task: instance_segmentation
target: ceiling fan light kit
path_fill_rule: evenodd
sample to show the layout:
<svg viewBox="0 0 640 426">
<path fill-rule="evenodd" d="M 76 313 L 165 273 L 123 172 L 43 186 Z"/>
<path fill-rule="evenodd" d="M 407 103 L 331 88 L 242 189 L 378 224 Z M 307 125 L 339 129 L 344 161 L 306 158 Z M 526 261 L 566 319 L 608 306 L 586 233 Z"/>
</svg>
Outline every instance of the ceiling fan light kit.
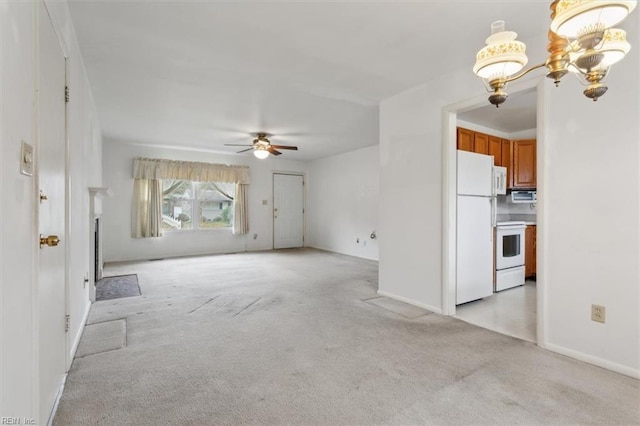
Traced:
<svg viewBox="0 0 640 426">
<path fill-rule="evenodd" d="M 237 152 L 241 153 L 252 150 L 255 157 L 259 159 L 265 159 L 271 154 L 277 156 L 283 154 L 277 149 L 294 150 L 298 150 L 297 146 L 279 145 L 272 145 L 267 137 L 268 135 L 265 133 L 256 133 L 256 137 L 253 141 L 252 145 L 224 144 L 227 146 L 248 146 L 249 148 Z"/>
<path fill-rule="evenodd" d="M 521 71 L 528 62 L 525 44 L 517 40 L 515 32 L 505 30 L 504 20 L 495 22 L 491 25 L 492 33 L 486 40 L 486 46 L 478 52 L 473 70 L 476 75 L 482 79 L 490 94 L 489 102 L 497 107 L 507 100 L 508 95 L 504 89 L 509 82 L 516 80 L 536 69 L 546 67 L 548 71 L 546 75 L 558 86 L 562 77 L 570 72 L 576 75 L 583 85 L 587 86 L 583 94 L 595 101 L 607 91 L 607 87 L 604 83 L 612 65 L 624 58 L 631 46 L 626 40 L 626 32 L 612 27 L 626 18 L 636 7 L 637 1 L 563 0 L 556 0 L 551 3 L 551 23 L 548 33 L 549 43 L 547 47 L 549 55 L 545 62 Z"/>
</svg>

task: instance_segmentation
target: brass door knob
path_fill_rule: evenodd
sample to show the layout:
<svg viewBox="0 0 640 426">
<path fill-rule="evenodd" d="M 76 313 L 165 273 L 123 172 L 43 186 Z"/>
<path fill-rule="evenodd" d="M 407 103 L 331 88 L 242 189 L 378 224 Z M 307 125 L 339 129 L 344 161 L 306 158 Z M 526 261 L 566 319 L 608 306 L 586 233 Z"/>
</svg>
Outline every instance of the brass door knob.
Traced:
<svg viewBox="0 0 640 426">
<path fill-rule="evenodd" d="M 40 235 L 40 248 L 44 247 L 45 245 L 51 247 L 59 246 L 58 245 L 61 241 L 58 236 L 54 235 L 52 235 L 45 237 L 42 235 Z"/>
</svg>

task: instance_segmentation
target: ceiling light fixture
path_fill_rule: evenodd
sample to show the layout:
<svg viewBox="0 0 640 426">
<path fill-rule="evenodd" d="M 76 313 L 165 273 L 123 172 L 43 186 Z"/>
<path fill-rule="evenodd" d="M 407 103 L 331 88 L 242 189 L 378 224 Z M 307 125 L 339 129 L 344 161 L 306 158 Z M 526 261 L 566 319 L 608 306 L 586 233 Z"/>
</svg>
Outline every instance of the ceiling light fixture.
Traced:
<svg viewBox="0 0 640 426">
<path fill-rule="evenodd" d="M 269 156 L 269 152 L 266 147 L 261 145 L 257 145 L 254 150 L 253 152 L 255 157 L 259 159 L 265 159 Z"/>
<path fill-rule="evenodd" d="M 474 73 L 483 80 L 488 91 L 492 93 L 489 97 L 489 102 L 497 107 L 507 100 L 508 95 L 504 90 L 508 82 L 516 80 L 534 70 L 546 66 L 548 70 L 547 75 L 558 86 L 561 78 L 570 71 L 576 75 L 586 87 L 583 93 L 595 101 L 607 91 L 607 87 L 603 84 L 612 65 L 622 59 L 630 49 L 630 45 L 626 40 L 626 34 L 623 30 L 612 28 L 628 16 L 636 6 L 637 1 L 563 0 L 554 0 L 551 5 L 551 24 L 548 33 L 549 43 L 547 47 L 549 55 L 545 62 L 521 71 L 527 63 L 526 48 L 525 44 L 516 40 L 517 34 L 511 31 L 505 31 L 504 21 L 494 22 L 491 27 L 492 33 L 486 40 L 487 45 L 476 54 L 476 62 L 473 68 Z"/>
</svg>

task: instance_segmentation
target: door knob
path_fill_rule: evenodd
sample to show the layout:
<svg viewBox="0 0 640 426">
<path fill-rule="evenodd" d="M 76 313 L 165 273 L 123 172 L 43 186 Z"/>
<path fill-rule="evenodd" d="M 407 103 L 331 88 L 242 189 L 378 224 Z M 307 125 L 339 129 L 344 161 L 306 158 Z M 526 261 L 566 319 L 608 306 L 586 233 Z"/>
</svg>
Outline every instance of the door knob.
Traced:
<svg viewBox="0 0 640 426">
<path fill-rule="evenodd" d="M 45 245 L 51 247 L 59 246 L 58 245 L 61 241 L 58 236 L 54 235 L 52 235 L 45 237 L 41 235 L 40 236 L 40 248 L 44 247 Z"/>
</svg>

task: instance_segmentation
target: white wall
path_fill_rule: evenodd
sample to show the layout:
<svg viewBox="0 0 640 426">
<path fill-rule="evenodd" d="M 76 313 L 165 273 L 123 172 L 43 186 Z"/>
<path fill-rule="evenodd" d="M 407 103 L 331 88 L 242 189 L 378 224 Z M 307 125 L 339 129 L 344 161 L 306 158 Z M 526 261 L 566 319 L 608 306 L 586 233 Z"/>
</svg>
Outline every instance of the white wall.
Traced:
<svg viewBox="0 0 640 426">
<path fill-rule="evenodd" d="M 438 312 L 442 311 L 442 167 L 442 110 L 445 106 L 482 92 L 481 83 L 473 78 L 469 70 L 465 69 L 390 98 L 380 103 L 380 198 L 379 293 Z"/>
<path fill-rule="evenodd" d="M 115 140 L 107 140 L 104 144 L 104 184 L 113 190 L 114 196 L 103 199 L 103 225 L 104 258 L 106 262 L 127 260 L 150 259 L 190 255 L 266 250 L 273 249 L 272 191 L 272 172 L 292 172 L 306 174 L 307 163 L 271 157 L 265 160 L 259 160 L 249 153 L 242 155 L 227 155 L 147 146 Z M 160 158 L 177 160 L 232 164 L 242 164 L 250 166 L 251 180 L 249 187 L 249 233 L 245 235 L 232 235 L 230 230 L 206 230 L 168 231 L 160 238 L 150 238 L 138 239 L 131 238 L 131 209 L 133 182 L 133 161 L 134 157 Z M 267 205 L 263 205 L 263 200 L 267 200 Z"/>
<path fill-rule="evenodd" d="M 543 265 L 539 264 L 545 281 L 546 315 L 546 345 L 550 348 L 640 378 L 640 130 L 638 122 L 640 115 L 640 86 L 638 80 L 640 73 L 640 13 L 636 11 L 625 27 L 633 47 L 626 59 L 615 65 L 608 81 L 609 91 L 595 103 L 582 96 L 583 87 L 570 78 L 558 88 L 546 87 L 544 95 L 544 114 L 543 155 L 545 159 L 543 172 L 544 196 L 538 208 L 538 223 L 543 222 Z M 591 303 L 606 306 L 606 324 L 600 324 L 590 320 Z"/>
<path fill-rule="evenodd" d="M 0 307 L 1 311 L 0 368 L 0 416 L 38 417 L 38 349 L 37 261 L 37 203 L 38 190 L 35 179 L 19 174 L 20 142 L 24 140 L 38 149 L 36 125 L 37 101 L 35 94 L 37 73 L 37 25 L 38 7 L 44 7 L 41 2 L 1 2 L 0 9 L 2 24 L 1 73 L 2 95 L 1 126 L 2 130 L 0 188 L 2 238 L 0 242 Z M 69 208 L 72 225 L 68 236 L 69 256 L 69 312 L 71 316 L 70 344 L 74 343 L 80 335 L 83 317 L 89 306 L 87 290 L 82 280 L 87 269 L 89 244 L 87 222 L 88 212 L 87 187 L 101 183 L 101 145 L 99 128 L 80 54 L 65 2 L 53 2 L 48 4 L 56 29 L 63 41 L 68 55 L 68 80 L 73 94 L 69 106 L 68 138 Z"/>
<path fill-rule="evenodd" d="M 307 212 L 309 241 L 308 245 L 324 250 L 371 259 L 378 260 L 378 240 L 369 238 L 371 233 L 377 231 L 379 200 L 379 150 L 377 145 L 314 161 L 309 164 L 309 178 L 307 186 Z"/>
<path fill-rule="evenodd" d="M 35 146 L 37 142 L 35 129 L 36 37 L 35 27 L 36 9 L 35 4 L 30 2 L 4 2 L 0 4 L 1 21 L 1 103 L 2 161 L 0 189 L 2 237 L 0 241 L 0 300 L 1 304 L 0 369 L 0 416 L 35 416 L 38 408 L 34 397 L 37 393 L 37 370 L 35 325 L 37 308 L 34 304 L 37 295 L 34 275 L 36 230 L 34 226 L 35 220 L 35 184 L 33 178 L 19 174 L 20 144 L 22 140 Z"/>
<path fill-rule="evenodd" d="M 610 91 L 596 104 L 583 97 L 581 88 L 568 75 L 557 90 L 550 81 L 545 81 L 544 88 L 548 95 L 538 115 L 538 166 L 538 185 L 544 204 L 538 206 L 539 264 L 538 294 L 545 298 L 546 312 L 540 312 L 546 325 L 540 345 L 637 377 L 639 368 L 638 341 L 640 333 L 639 308 L 639 203 L 640 183 L 638 177 L 638 77 L 639 71 L 637 49 L 633 49 L 627 59 L 616 65 L 609 80 Z M 467 68 L 383 101 L 380 106 L 380 253 L 380 292 L 437 311 L 442 309 L 441 285 L 442 167 L 442 108 L 481 95 L 480 83 Z M 610 316 L 604 326 L 589 321 L 590 303 L 604 304 Z M 638 44 L 638 11 L 624 25 L 633 44 Z M 621 199 L 626 200 L 624 209 L 619 208 Z M 398 212 L 403 212 L 402 220 L 398 220 Z M 546 216 L 541 223 L 540 211 Z"/>
</svg>

